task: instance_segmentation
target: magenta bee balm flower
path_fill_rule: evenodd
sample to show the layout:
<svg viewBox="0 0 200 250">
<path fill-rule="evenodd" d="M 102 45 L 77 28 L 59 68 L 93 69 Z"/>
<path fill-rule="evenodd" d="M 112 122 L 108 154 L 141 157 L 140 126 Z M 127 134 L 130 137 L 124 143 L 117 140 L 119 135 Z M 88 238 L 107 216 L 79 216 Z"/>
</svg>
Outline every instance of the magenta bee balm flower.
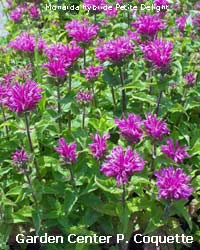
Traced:
<svg viewBox="0 0 200 250">
<path fill-rule="evenodd" d="M 184 78 L 188 86 L 193 86 L 196 82 L 196 77 L 194 73 L 192 72 L 187 73 L 184 77 Z"/>
<path fill-rule="evenodd" d="M 71 163 L 75 161 L 76 161 L 77 157 L 76 147 L 76 143 L 67 144 L 64 138 L 60 138 L 58 142 L 59 143 L 59 147 L 55 147 L 55 151 L 60 154 L 61 158 L 67 163 Z"/>
<path fill-rule="evenodd" d="M 45 45 L 45 41 L 40 38 L 39 38 L 37 42 L 36 41 L 35 37 L 27 32 L 23 32 L 23 33 L 17 36 L 14 40 L 10 41 L 9 46 L 16 50 L 25 52 L 29 52 L 33 53 L 36 48 L 39 50 L 41 50 L 43 49 Z"/>
<path fill-rule="evenodd" d="M 143 124 L 142 120 L 141 122 L 141 117 L 134 114 L 129 114 L 127 118 L 118 119 L 115 119 L 115 123 L 119 128 L 121 132 L 121 135 L 127 139 L 130 143 L 136 143 L 140 141 L 142 137 L 143 133 L 143 131 L 141 127 Z"/>
<path fill-rule="evenodd" d="M 29 14 L 32 19 L 36 19 L 40 17 L 40 15 L 38 7 L 34 5 L 30 5 L 30 7 L 28 9 Z"/>
<path fill-rule="evenodd" d="M 95 135 L 91 135 L 92 139 L 93 139 L 93 143 L 91 144 L 89 144 L 90 149 L 94 158 L 98 160 L 100 159 L 105 155 L 107 151 L 107 147 L 106 142 L 108 138 L 109 140 L 110 136 L 109 134 L 103 134 L 101 137 L 97 132 Z"/>
<path fill-rule="evenodd" d="M 169 5 L 169 2 L 166 0 L 154 0 L 154 4 L 157 6 L 164 6 Z"/>
<path fill-rule="evenodd" d="M 80 70 L 81 73 L 83 73 L 88 81 L 96 79 L 103 70 L 103 66 L 94 66 L 92 65 L 87 68 Z"/>
<path fill-rule="evenodd" d="M 165 41 L 160 39 L 156 39 L 156 40 L 148 42 L 147 44 L 142 45 L 142 50 L 146 59 L 153 64 L 156 68 L 164 70 L 165 69 L 167 69 L 171 61 L 171 55 L 173 47 L 173 43 L 171 42 Z"/>
<path fill-rule="evenodd" d="M 65 68 L 66 66 L 66 65 L 63 60 L 50 60 L 50 61 L 44 64 L 43 63 L 43 68 L 47 68 L 49 70 L 49 74 L 54 77 L 62 78 L 65 77 L 67 72 Z"/>
<path fill-rule="evenodd" d="M 0 83 L 0 105 L 5 105 L 7 101 L 7 95 L 8 85 L 7 87 L 5 83 L 4 85 L 1 81 Z"/>
<path fill-rule="evenodd" d="M 17 149 L 12 155 L 12 160 L 14 165 L 19 166 L 21 166 L 25 164 L 25 162 L 26 164 L 29 158 L 29 156 L 24 149 Z"/>
<path fill-rule="evenodd" d="M 186 19 L 187 21 L 188 16 L 180 16 L 182 17 L 178 17 L 176 20 L 176 24 L 180 31 L 183 32 L 185 28 L 186 24 Z"/>
<path fill-rule="evenodd" d="M 123 148 L 120 146 L 115 146 L 112 151 L 110 155 L 107 157 L 106 162 L 102 165 L 101 170 L 106 176 L 111 177 L 115 177 L 118 185 L 124 184 L 128 182 L 128 178 L 135 172 L 139 172 L 143 170 L 144 168 L 145 162 L 142 158 L 138 153 L 132 151 L 132 150 L 129 146 L 126 151 L 123 151 Z"/>
<path fill-rule="evenodd" d="M 23 10 L 24 9 L 20 8 L 20 6 L 15 9 L 11 11 L 10 16 L 11 20 L 15 22 L 20 22 L 22 18 Z"/>
<path fill-rule="evenodd" d="M 89 23 L 87 19 L 85 19 L 81 21 L 79 20 L 73 20 L 69 22 L 65 25 L 65 28 L 68 32 L 69 36 L 73 38 L 76 41 L 82 43 L 88 43 L 94 38 L 95 38 L 99 29 L 98 25 L 92 24 Z"/>
<path fill-rule="evenodd" d="M 152 38 L 157 35 L 158 31 L 164 29 L 165 27 L 165 26 L 162 19 L 159 17 L 155 15 L 156 16 L 150 15 L 141 15 L 143 16 L 139 16 L 133 24 L 132 22 L 132 26 L 136 28 L 137 33 L 144 35 L 150 38 Z"/>
<path fill-rule="evenodd" d="M 186 152 L 186 148 L 188 148 L 184 145 L 179 147 L 178 141 L 174 142 L 176 143 L 174 144 L 172 139 L 170 137 L 167 141 L 167 145 L 161 145 L 162 152 L 166 155 L 171 159 L 177 163 L 181 163 L 183 162 L 185 158 L 189 158 L 190 157 L 188 153 Z"/>
<path fill-rule="evenodd" d="M 65 45 L 61 43 L 53 44 L 49 46 L 46 46 L 45 51 L 46 56 L 47 56 L 50 61 L 55 60 L 62 60 L 67 66 L 71 66 L 78 58 L 82 53 L 84 51 L 78 46 L 77 46 L 75 42 L 71 42 L 69 45 Z"/>
<path fill-rule="evenodd" d="M 166 199 L 172 199 L 176 200 L 181 199 L 187 199 L 192 195 L 193 189 L 193 188 L 188 185 L 189 181 L 190 181 L 190 177 L 185 174 L 182 169 L 178 168 L 179 169 L 175 169 L 173 168 L 175 167 L 171 166 L 167 168 L 163 168 L 155 173 L 155 175 L 157 178 L 156 185 L 159 189 L 159 199 L 163 198 Z"/>
<path fill-rule="evenodd" d="M 14 85 L 10 86 L 7 92 L 7 102 L 6 104 L 11 111 L 14 111 L 20 114 L 21 113 L 28 111 L 33 110 L 42 97 L 41 93 L 42 89 L 39 87 L 37 83 L 31 80 L 26 80 L 26 82 L 22 84 L 16 83 Z"/>
<path fill-rule="evenodd" d="M 128 37 L 122 36 L 124 37 L 119 37 L 113 40 L 108 41 L 96 48 L 96 57 L 102 62 L 108 60 L 114 63 L 116 63 L 121 62 L 124 58 L 133 53 L 134 44 L 132 43 L 130 38 Z"/>
<path fill-rule="evenodd" d="M 169 134 L 170 131 L 169 130 L 166 123 L 162 120 L 157 118 L 157 115 L 155 114 L 149 114 L 146 116 L 146 120 L 142 121 L 144 122 L 145 130 L 148 136 L 151 137 L 156 140 L 160 140 L 164 137 L 162 136 Z"/>
<path fill-rule="evenodd" d="M 87 105 L 92 101 L 93 97 L 90 91 L 83 91 L 79 90 L 76 96 L 76 98 L 77 102 L 83 105 Z"/>
</svg>

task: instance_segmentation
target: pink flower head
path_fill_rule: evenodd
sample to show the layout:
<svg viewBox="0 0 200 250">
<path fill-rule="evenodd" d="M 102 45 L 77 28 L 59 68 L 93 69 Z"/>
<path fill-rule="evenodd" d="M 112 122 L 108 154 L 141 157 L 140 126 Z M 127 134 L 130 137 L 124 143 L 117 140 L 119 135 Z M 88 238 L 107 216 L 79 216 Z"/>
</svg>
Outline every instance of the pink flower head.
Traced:
<svg viewBox="0 0 200 250">
<path fill-rule="evenodd" d="M 131 114 L 129 114 L 127 118 L 118 119 L 115 119 L 115 123 L 119 128 L 121 132 L 121 135 L 127 139 L 130 143 L 136 143 L 140 141 L 142 137 L 143 133 L 143 131 L 141 127 L 143 124 L 142 120 L 141 122 L 141 117 L 136 115 L 133 113 Z"/>
<path fill-rule="evenodd" d="M 31 64 L 27 64 L 26 66 L 14 68 L 12 72 L 10 73 L 13 73 L 14 77 L 14 79 L 13 79 L 11 79 L 11 83 L 13 80 L 17 80 L 16 79 L 19 78 L 23 80 L 25 80 L 31 77 L 31 71 L 32 73 Z"/>
<path fill-rule="evenodd" d="M 93 143 L 91 144 L 89 144 L 89 146 L 91 150 L 93 157 L 98 160 L 102 158 L 106 153 L 107 151 L 107 147 L 106 143 L 107 139 L 111 138 L 110 137 L 109 133 L 107 134 L 103 134 L 101 137 L 97 132 L 95 135 L 91 135 L 92 139 L 93 139 Z"/>
<path fill-rule="evenodd" d="M 186 81 L 187 85 L 192 86 L 196 83 L 196 77 L 194 73 L 192 72 L 187 73 L 184 77 L 185 81 Z"/>
<path fill-rule="evenodd" d="M 5 105 L 7 102 L 7 96 L 8 86 L 2 82 L 0 82 L 0 105 Z"/>
<path fill-rule="evenodd" d="M 84 74 L 87 80 L 90 81 L 96 79 L 103 70 L 103 66 L 94 66 L 92 65 L 87 68 L 81 70 L 80 72 Z"/>
<path fill-rule="evenodd" d="M 65 66 L 70 66 L 76 61 L 83 51 L 79 46 L 77 46 L 75 42 L 71 42 L 69 45 L 65 45 L 61 43 L 53 44 L 49 46 L 46 46 L 45 51 L 45 53 L 49 60 L 55 59 L 56 60 L 61 60 L 67 65 Z"/>
<path fill-rule="evenodd" d="M 106 4 L 105 0 L 83 0 L 83 5 L 85 9 L 86 7 L 89 11 L 91 9 L 92 11 L 90 12 L 94 12 L 96 13 L 101 12 L 104 6 L 106 6 Z"/>
<path fill-rule="evenodd" d="M 76 98 L 77 102 L 83 105 L 87 105 L 92 101 L 93 97 L 94 96 L 92 96 L 90 91 L 83 91 L 79 90 L 76 96 Z"/>
<path fill-rule="evenodd" d="M 197 10 L 200 9 L 200 2 L 196 2 L 198 3 L 195 3 L 194 8 L 195 9 Z"/>
<path fill-rule="evenodd" d="M 141 43 L 140 35 L 135 31 L 127 30 L 127 34 L 130 39 L 133 40 L 139 44 Z"/>
<path fill-rule="evenodd" d="M 30 5 L 30 7 L 28 9 L 29 14 L 32 19 L 36 19 L 40 17 L 40 15 L 38 7 L 34 5 Z"/>
<path fill-rule="evenodd" d="M 169 134 L 170 131 L 169 130 L 166 123 L 162 120 L 157 118 L 157 115 L 155 114 L 149 114 L 146 116 L 146 120 L 143 121 L 147 135 L 150 137 L 151 137 L 156 140 L 160 140 L 162 139 L 164 135 Z"/>
<path fill-rule="evenodd" d="M 138 17 L 134 23 L 132 23 L 132 26 L 136 28 L 137 33 L 147 36 L 147 38 L 152 38 L 156 36 L 159 30 L 161 30 L 165 28 L 165 26 L 162 19 L 156 15 L 152 15 L 146 14 L 147 15 L 142 15 Z"/>
<path fill-rule="evenodd" d="M 181 199 L 188 199 L 191 195 L 193 191 L 193 188 L 188 185 L 189 181 L 190 181 L 190 177 L 185 174 L 182 169 L 178 168 L 176 169 L 175 170 L 173 166 L 171 166 L 167 168 L 163 168 L 156 172 L 155 171 L 155 175 L 157 178 L 156 185 L 159 189 L 159 199 L 163 198 L 166 199 L 172 199 L 176 200 Z"/>
<path fill-rule="evenodd" d="M 116 39 L 108 41 L 96 48 L 96 57 L 102 62 L 108 60 L 114 63 L 117 63 L 121 61 L 126 57 L 133 53 L 134 44 L 132 43 L 130 38 L 128 37 L 122 36 L 124 37 L 119 37 Z"/>
<path fill-rule="evenodd" d="M 6 0 L 6 2 L 9 8 L 13 7 L 14 2 L 11 0 Z"/>
<path fill-rule="evenodd" d="M 49 70 L 49 74 L 54 77 L 61 78 L 65 77 L 67 73 L 66 68 L 65 70 L 66 65 L 63 60 L 52 60 L 48 62 L 44 64 L 43 63 L 43 68 L 47 68 Z"/>
<path fill-rule="evenodd" d="M 154 0 L 154 4 L 157 6 L 164 6 L 169 5 L 169 2 L 166 0 Z"/>
<path fill-rule="evenodd" d="M 182 17 L 178 17 L 176 20 L 176 24 L 180 31 L 183 32 L 185 28 L 186 24 L 186 19 L 187 21 L 188 16 L 180 16 Z"/>
<path fill-rule="evenodd" d="M 200 28 L 200 12 L 198 12 L 196 16 L 193 18 L 192 22 L 195 27 L 197 27 L 198 31 Z"/>
<path fill-rule="evenodd" d="M 97 36 L 98 31 L 99 29 L 98 25 L 94 24 L 90 24 L 87 19 L 85 19 L 81 21 L 79 20 L 73 20 L 69 22 L 65 25 L 65 28 L 68 32 L 69 36 L 73 38 L 76 41 L 82 43 L 88 43 Z"/>
<path fill-rule="evenodd" d="M 23 33 L 17 36 L 14 40 L 10 41 L 9 46 L 16 50 L 25 52 L 29 52 L 33 53 L 36 48 L 39 50 L 41 50 L 43 49 L 45 45 L 45 41 L 41 38 L 38 39 L 38 44 L 36 41 L 34 36 L 29 34 L 28 32 L 23 32 Z"/>
<path fill-rule="evenodd" d="M 138 153 L 132 151 L 131 147 L 128 147 L 126 151 L 123 151 L 123 148 L 120 146 L 116 146 L 112 150 L 110 155 L 106 158 L 106 161 L 102 166 L 100 171 L 104 173 L 106 176 L 111 177 L 115 177 L 118 185 L 124 184 L 128 182 L 128 177 L 132 175 L 133 175 L 134 172 L 139 172 L 143 170 L 144 168 L 145 162 L 142 158 Z"/>
<path fill-rule="evenodd" d="M 29 158 L 29 156 L 24 149 L 17 149 L 12 155 L 12 160 L 14 165 L 19 166 L 21 166 L 25 164 L 25 162 L 26 164 Z"/>
<path fill-rule="evenodd" d="M 67 163 L 71 163 L 76 161 L 77 157 L 76 147 L 76 143 L 67 144 L 64 138 L 60 138 L 58 142 L 59 143 L 59 147 L 55 147 L 55 151 L 60 154 L 61 158 Z"/>
<path fill-rule="evenodd" d="M 171 61 L 171 55 L 173 47 L 173 43 L 171 42 L 165 41 L 160 39 L 156 39 L 156 40 L 148 42 L 148 44 L 144 44 L 142 47 L 142 50 L 146 59 L 151 62 L 152 62 L 155 67 L 162 70 L 167 69 Z"/>
<path fill-rule="evenodd" d="M 116 10 L 115 6 L 111 6 L 106 10 L 104 11 L 105 15 L 109 17 L 116 17 L 118 13 L 117 8 Z"/>
<path fill-rule="evenodd" d="M 31 80 L 26 80 L 25 83 L 22 84 L 16 83 L 8 89 L 7 94 L 7 102 L 6 104 L 11 111 L 14 111 L 20 114 L 21 113 L 28 111 L 33 110 L 42 97 L 41 93 L 43 91 L 42 90 L 38 85 L 37 83 Z"/>
<path fill-rule="evenodd" d="M 22 18 L 23 11 L 21 7 L 19 5 L 17 8 L 11 11 L 10 16 L 11 20 L 15 22 L 20 22 Z"/>
<path fill-rule="evenodd" d="M 181 163 L 183 162 L 185 158 L 189 158 L 190 157 L 188 153 L 186 152 L 186 148 L 188 148 L 184 145 L 179 147 L 178 141 L 174 142 L 176 143 L 174 144 L 172 139 L 170 137 L 167 141 L 167 145 L 161 145 L 162 152 L 175 162 L 177 163 Z"/>
</svg>

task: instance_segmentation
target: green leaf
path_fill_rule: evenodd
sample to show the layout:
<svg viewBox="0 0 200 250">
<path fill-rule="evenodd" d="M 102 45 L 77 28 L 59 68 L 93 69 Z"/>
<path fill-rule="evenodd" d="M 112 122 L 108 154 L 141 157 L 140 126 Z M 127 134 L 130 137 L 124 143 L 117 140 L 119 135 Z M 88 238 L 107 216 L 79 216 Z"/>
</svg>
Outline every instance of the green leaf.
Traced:
<svg viewBox="0 0 200 250">
<path fill-rule="evenodd" d="M 74 206 L 78 200 L 78 198 L 75 192 L 73 191 L 75 190 L 71 190 L 69 189 L 65 191 L 64 207 L 64 211 L 67 215 L 70 214 Z"/>
<path fill-rule="evenodd" d="M 34 227 L 35 229 L 37 234 L 39 233 L 41 225 L 42 219 L 42 211 L 38 209 L 37 209 L 32 212 L 32 216 Z"/>
<path fill-rule="evenodd" d="M 188 224 L 190 228 L 191 231 L 192 229 L 192 221 L 189 213 L 185 207 L 184 204 L 185 206 L 185 201 L 181 200 L 179 201 L 175 201 L 173 205 L 173 206 L 179 215 L 180 216 L 181 216 L 185 219 Z"/>
<path fill-rule="evenodd" d="M 106 180 L 99 179 L 98 177 L 95 177 L 95 182 L 99 188 L 106 192 L 108 192 L 112 194 L 121 194 L 122 190 L 116 187 L 116 185 L 115 181 L 114 181 L 111 179 L 110 178 Z"/>
<path fill-rule="evenodd" d="M 7 196 L 15 196 L 19 195 L 22 189 L 22 187 L 21 186 L 18 186 L 14 187 L 7 192 L 6 195 Z"/>
</svg>

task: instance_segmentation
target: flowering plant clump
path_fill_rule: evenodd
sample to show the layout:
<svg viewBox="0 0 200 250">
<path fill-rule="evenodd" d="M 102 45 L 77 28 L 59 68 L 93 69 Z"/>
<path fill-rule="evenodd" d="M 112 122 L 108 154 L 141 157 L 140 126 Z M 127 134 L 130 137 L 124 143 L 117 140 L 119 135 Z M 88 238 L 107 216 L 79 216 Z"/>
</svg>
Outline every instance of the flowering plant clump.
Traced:
<svg viewBox="0 0 200 250">
<path fill-rule="evenodd" d="M 1 22 L 0 27 L 0 193 L 0 249 L 26 249 L 63 250 L 63 244 L 52 242 L 52 237 L 59 235 L 59 239 L 68 235 L 70 239 L 65 241 L 65 249 L 88 250 L 111 250 L 154 249 L 151 243 L 132 244 L 135 240 L 140 241 L 139 235 L 157 235 L 161 239 L 163 234 L 188 235 L 193 238 L 193 243 L 177 242 L 156 244 L 155 248 L 187 250 L 200 249 L 199 234 L 199 189 L 200 173 L 199 169 L 200 149 L 200 84 L 199 72 L 200 68 L 200 3 L 192 1 L 155 0 L 151 1 L 137 0 L 77 0 L 63 1 L 31 0 L 3 0 L 0 9 Z M 16 235 L 25 240 L 26 236 L 22 237 L 23 232 L 37 238 L 45 233 L 52 243 L 26 242 L 18 244 Z M 102 236 L 97 243 L 97 235 L 108 235 L 107 242 L 103 243 Z M 85 242 L 80 243 L 82 235 L 86 235 Z M 124 235 L 124 239 L 118 240 L 120 235 Z M 141 236 L 141 241 L 148 239 Z"/>
</svg>

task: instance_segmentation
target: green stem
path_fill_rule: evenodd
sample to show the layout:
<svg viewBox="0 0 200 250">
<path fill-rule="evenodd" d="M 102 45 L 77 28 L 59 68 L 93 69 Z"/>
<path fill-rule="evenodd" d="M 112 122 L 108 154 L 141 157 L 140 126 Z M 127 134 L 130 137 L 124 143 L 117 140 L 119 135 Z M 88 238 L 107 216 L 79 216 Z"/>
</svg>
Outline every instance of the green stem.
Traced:
<svg viewBox="0 0 200 250">
<path fill-rule="evenodd" d="M 119 71 L 121 84 L 122 90 L 122 113 L 124 113 L 126 109 L 126 95 L 124 87 L 125 86 L 124 81 L 122 70 L 121 66 L 119 66 Z"/>
<path fill-rule="evenodd" d="M 7 120 L 6 114 L 4 109 L 3 105 L 1 105 L 3 118 L 3 121 L 6 122 Z M 5 127 L 6 135 L 6 137 L 9 138 L 9 130 L 7 124 Z"/>
<path fill-rule="evenodd" d="M 84 67 L 86 67 L 86 48 L 84 46 L 83 51 L 83 55 L 84 63 Z"/>
<path fill-rule="evenodd" d="M 163 91 L 161 90 L 158 97 L 157 102 L 156 108 L 154 113 L 158 115 L 159 114 L 159 110 L 162 97 Z"/>
<path fill-rule="evenodd" d="M 153 176 L 155 168 L 154 165 L 155 160 L 157 156 L 157 146 L 155 140 L 152 145 L 152 157 L 151 166 L 152 176 Z"/>
<path fill-rule="evenodd" d="M 110 87 L 112 98 L 114 109 L 115 111 L 116 107 L 116 101 L 115 97 L 114 88 L 115 87 L 111 86 Z"/>
<path fill-rule="evenodd" d="M 95 25 L 97 22 L 97 15 L 98 14 L 94 13 L 94 19 Z"/>
<path fill-rule="evenodd" d="M 34 163 L 37 175 L 39 176 L 39 168 L 37 163 L 37 159 L 36 161 L 34 154 L 34 150 L 31 137 L 30 132 L 30 128 L 28 119 L 28 115 L 29 114 L 25 113 L 25 118 L 26 130 L 29 146 L 30 150 L 33 155 L 34 159 Z"/>
<path fill-rule="evenodd" d="M 36 208 L 38 207 L 38 203 L 37 200 L 36 195 L 33 188 L 32 182 L 27 172 L 25 172 L 25 177 L 26 175 L 27 182 L 31 190 L 32 195 Z"/>
<path fill-rule="evenodd" d="M 76 185 L 73 171 L 72 166 L 73 165 L 69 164 L 70 178 L 71 183 L 75 191 L 76 188 Z"/>
<path fill-rule="evenodd" d="M 92 82 L 92 88 L 93 102 L 95 109 L 97 106 L 96 98 L 94 86 L 94 82 Z"/>
<path fill-rule="evenodd" d="M 69 94 L 72 90 L 72 72 L 69 71 L 69 83 L 68 88 Z M 69 110 L 68 115 L 68 129 L 71 130 L 71 110 Z"/>
<path fill-rule="evenodd" d="M 57 87 L 57 105 L 59 106 L 57 106 L 59 118 L 58 119 L 58 124 L 59 132 L 61 135 L 62 131 L 62 127 L 61 112 L 62 114 L 61 106 L 61 102 L 60 104 L 61 98 L 60 89 L 60 85 L 58 82 Z"/>
<path fill-rule="evenodd" d="M 172 205 L 171 200 L 169 200 L 166 205 L 164 211 L 163 220 L 166 221 L 170 214 L 170 210 Z"/>
<path fill-rule="evenodd" d="M 86 128 L 85 127 L 85 118 L 86 114 L 85 110 L 85 106 L 83 106 L 82 117 L 82 129 Z"/>
<path fill-rule="evenodd" d="M 35 67 L 34 62 L 34 54 L 31 53 L 30 56 L 31 72 L 32 79 L 34 76 Z"/>
</svg>

